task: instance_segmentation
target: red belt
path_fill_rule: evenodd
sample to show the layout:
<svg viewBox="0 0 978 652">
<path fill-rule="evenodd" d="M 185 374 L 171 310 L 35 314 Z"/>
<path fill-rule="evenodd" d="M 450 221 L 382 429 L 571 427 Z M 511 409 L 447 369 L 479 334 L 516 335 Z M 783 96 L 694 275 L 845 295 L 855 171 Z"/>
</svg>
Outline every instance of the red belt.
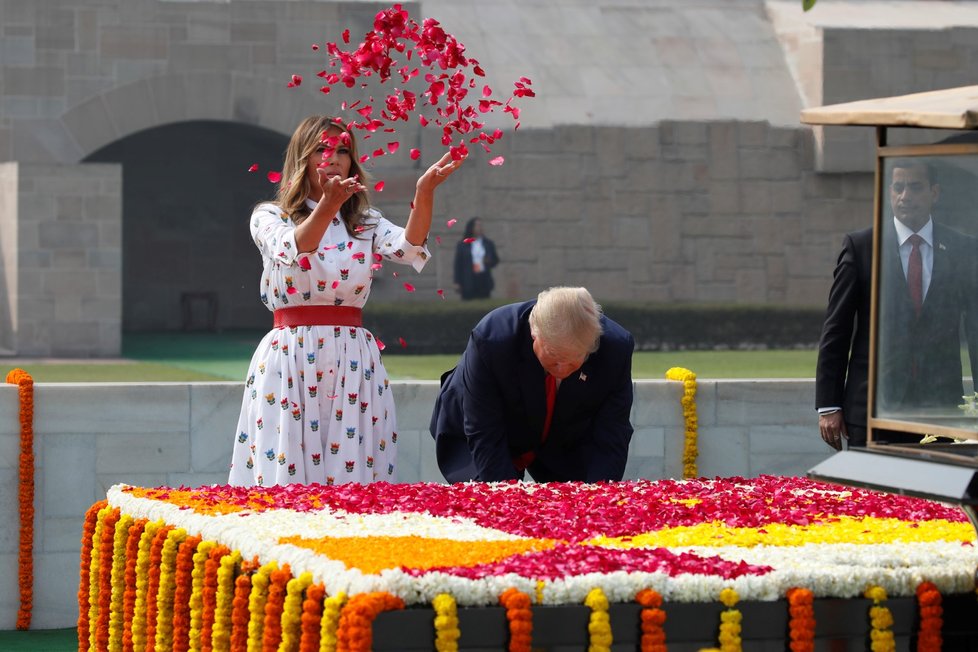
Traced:
<svg viewBox="0 0 978 652">
<path fill-rule="evenodd" d="M 321 306 L 304 306 L 274 310 L 274 327 L 278 328 L 304 326 L 323 325 L 358 327 L 362 326 L 362 309 L 357 307 L 320 305 Z"/>
</svg>

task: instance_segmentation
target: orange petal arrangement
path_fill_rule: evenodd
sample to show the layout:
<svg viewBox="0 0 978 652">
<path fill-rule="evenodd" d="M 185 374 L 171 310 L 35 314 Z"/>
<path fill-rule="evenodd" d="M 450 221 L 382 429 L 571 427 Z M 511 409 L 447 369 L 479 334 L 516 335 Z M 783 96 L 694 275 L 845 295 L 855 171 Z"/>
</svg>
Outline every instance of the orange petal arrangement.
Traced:
<svg viewBox="0 0 978 652">
<path fill-rule="evenodd" d="M 786 647 L 798 651 L 814 649 L 814 599 L 868 597 L 874 602 L 866 626 L 875 650 L 893 650 L 893 618 L 885 603 L 887 596 L 917 598 L 921 649 L 936 650 L 940 647 L 941 596 L 973 592 L 973 572 L 978 560 L 972 527 L 957 509 L 921 499 L 837 487 L 801 478 L 757 477 L 603 483 L 510 483 L 325 485 L 265 487 L 142 488 L 116 484 L 88 514 L 82 545 L 79 635 L 81 650 L 111 648 L 202 650 L 370 650 L 374 619 L 383 611 L 407 608 L 431 610 L 434 649 L 453 652 L 464 634 L 457 608 L 502 605 L 509 621 L 509 650 L 533 650 L 533 612 L 544 605 L 582 605 L 591 609 L 586 634 L 591 650 L 609 650 L 615 639 L 608 607 L 629 601 L 640 605 L 641 651 L 666 651 L 665 625 L 670 603 L 721 603 L 725 606 L 714 629 L 718 650 L 742 650 L 740 601 L 784 601 L 789 615 Z"/>
<path fill-rule="evenodd" d="M 22 369 L 16 368 L 7 373 L 6 382 L 18 386 L 20 438 L 19 469 L 19 535 L 18 576 L 20 600 L 15 627 L 19 630 L 30 629 L 33 601 L 33 553 L 34 501 L 34 455 L 33 450 L 34 382 L 30 374 Z"/>
</svg>

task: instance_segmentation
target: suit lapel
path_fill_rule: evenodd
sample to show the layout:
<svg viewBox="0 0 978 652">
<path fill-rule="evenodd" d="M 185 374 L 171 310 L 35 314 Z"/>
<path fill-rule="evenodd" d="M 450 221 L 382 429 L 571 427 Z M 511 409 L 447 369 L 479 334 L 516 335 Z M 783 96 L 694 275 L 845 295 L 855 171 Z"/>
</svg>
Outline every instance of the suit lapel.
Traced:
<svg viewBox="0 0 978 652">
<path fill-rule="evenodd" d="M 524 408 L 528 421 L 528 432 L 535 438 L 531 448 L 535 448 L 539 444 L 546 413 L 546 402 L 544 372 L 532 349 L 532 342 L 524 349 L 516 373 L 524 403 Z"/>
</svg>

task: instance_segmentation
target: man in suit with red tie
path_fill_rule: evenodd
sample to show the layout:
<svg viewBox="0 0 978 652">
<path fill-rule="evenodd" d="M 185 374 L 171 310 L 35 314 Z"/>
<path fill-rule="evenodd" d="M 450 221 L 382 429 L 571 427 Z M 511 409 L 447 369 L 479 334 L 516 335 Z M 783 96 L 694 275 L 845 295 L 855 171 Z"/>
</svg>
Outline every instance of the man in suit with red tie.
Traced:
<svg viewBox="0 0 978 652">
<path fill-rule="evenodd" d="M 925 159 L 899 159 L 889 165 L 891 172 L 887 190 L 893 217 L 884 217 L 881 247 L 878 352 L 876 405 L 879 415 L 938 409 L 954 411 L 962 396 L 960 325 L 964 316 L 973 370 L 978 368 L 975 361 L 976 347 L 975 282 L 975 240 L 933 220 L 931 213 L 940 196 L 940 187 Z M 819 348 L 816 378 L 816 402 L 821 436 L 826 443 L 840 451 L 845 438 L 850 446 L 866 445 L 872 258 L 872 228 L 846 235 L 835 271 Z M 919 441 L 919 437 L 891 433 L 883 438 L 892 441 Z"/>
<path fill-rule="evenodd" d="M 503 306 L 488 313 L 474 329 L 457 366 L 442 376 L 441 390 L 434 406 L 430 429 L 436 443 L 436 456 L 441 472 L 449 482 L 522 480 L 525 470 L 537 481 L 617 481 L 623 477 L 632 428 L 630 418 L 633 394 L 630 364 L 635 341 L 626 330 L 605 316 L 586 289 L 559 287 L 540 292 L 537 300 Z"/>
</svg>

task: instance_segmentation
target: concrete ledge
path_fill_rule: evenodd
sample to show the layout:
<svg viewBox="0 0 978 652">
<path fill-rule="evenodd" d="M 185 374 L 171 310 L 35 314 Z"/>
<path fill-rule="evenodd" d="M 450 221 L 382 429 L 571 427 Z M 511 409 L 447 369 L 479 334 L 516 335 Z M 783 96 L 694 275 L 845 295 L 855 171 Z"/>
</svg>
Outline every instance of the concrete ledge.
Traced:
<svg viewBox="0 0 978 652">
<path fill-rule="evenodd" d="M 104 498 L 107 487 L 120 482 L 141 486 L 196 486 L 224 482 L 243 390 L 243 383 L 68 384 L 35 384 L 35 595 L 33 628 L 67 628 L 76 622 L 76 589 L 78 556 L 84 513 L 91 504 Z M 833 452 L 819 440 L 813 406 L 813 380 L 708 380 L 699 380 L 697 400 L 699 412 L 699 473 L 704 476 L 801 475 Z M 635 428 L 625 479 L 681 477 L 683 440 L 680 382 L 636 381 L 632 421 Z M 401 482 L 442 481 L 434 461 L 434 445 L 427 428 L 438 385 L 433 381 L 392 383 L 398 408 L 399 478 Z M 19 432 L 17 387 L 0 384 L 0 485 L 11 489 L 3 495 L 14 497 L 18 479 Z M 0 629 L 12 629 L 16 623 L 18 528 L 9 527 L 0 532 Z M 0 520 L 12 525 L 18 522 L 18 503 L 12 499 L 0 501 Z"/>
</svg>

